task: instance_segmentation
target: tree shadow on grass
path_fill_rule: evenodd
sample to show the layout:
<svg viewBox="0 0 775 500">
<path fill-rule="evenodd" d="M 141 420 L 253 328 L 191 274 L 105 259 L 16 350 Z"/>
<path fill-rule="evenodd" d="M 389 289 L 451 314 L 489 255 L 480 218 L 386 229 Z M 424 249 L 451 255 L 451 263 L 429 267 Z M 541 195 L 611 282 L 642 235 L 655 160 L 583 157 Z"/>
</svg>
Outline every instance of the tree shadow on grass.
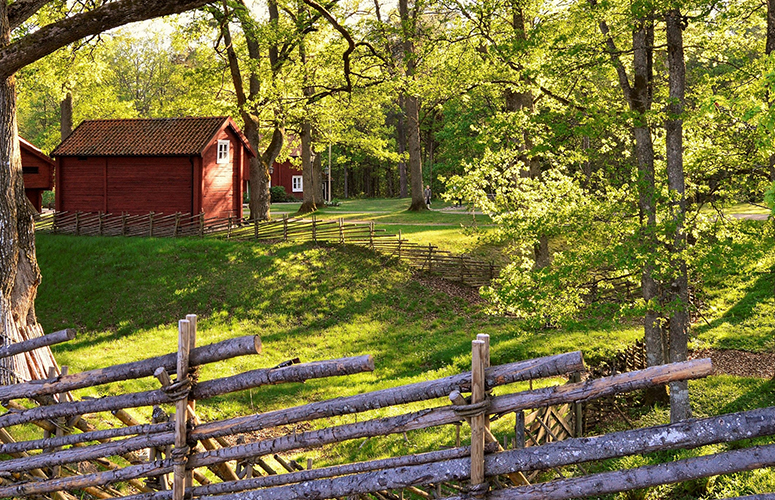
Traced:
<svg viewBox="0 0 775 500">
<path fill-rule="evenodd" d="M 722 349 L 736 349 L 752 351 L 772 350 L 775 346 L 773 340 L 775 333 L 771 320 L 775 305 L 773 301 L 773 288 L 775 284 L 775 273 L 766 273 L 759 276 L 745 291 L 743 297 L 719 317 L 708 322 L 700 322 L 693 327 L 694 335 L 702 339 L 706 339 L 710 342 L 712 347 Z"/>
</svg>

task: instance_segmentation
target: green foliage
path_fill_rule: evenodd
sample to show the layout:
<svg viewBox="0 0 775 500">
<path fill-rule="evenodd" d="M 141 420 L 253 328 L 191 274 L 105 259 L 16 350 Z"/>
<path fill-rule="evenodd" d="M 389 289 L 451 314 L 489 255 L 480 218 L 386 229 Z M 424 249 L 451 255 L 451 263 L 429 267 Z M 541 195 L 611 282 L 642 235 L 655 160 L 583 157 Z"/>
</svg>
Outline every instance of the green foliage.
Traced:
<svg viewBox="0 0 775 500">
<path fill-rule="evenodd" d="M 293 201 L 297 201 L 295 197 L 286 193 L 284 186 L 273 186 L 270 188 L 271 202 L 273 203 Z"/>
<path fill-rule="evenodd" d="M 767 206 L 771 209 L 771 215 L 775 215 L 775 182 L 764 192 L 764 201 Z"/>
</svg>

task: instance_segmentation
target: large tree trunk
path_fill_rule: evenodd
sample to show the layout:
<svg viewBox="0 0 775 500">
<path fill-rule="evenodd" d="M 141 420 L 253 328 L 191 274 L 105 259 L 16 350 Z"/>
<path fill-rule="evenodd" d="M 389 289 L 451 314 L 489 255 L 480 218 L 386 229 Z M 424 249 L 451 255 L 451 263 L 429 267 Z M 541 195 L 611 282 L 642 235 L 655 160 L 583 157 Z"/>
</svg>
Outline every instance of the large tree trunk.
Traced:
<svg viewBox="0 0 775 500">
<path fill-rule="evenodd" d="M 418 211 L 427 210 L 423 194 L 423 184 L 421 154 L 421 142 L 419 124 L 419 101 L 416 96 L 406 95 L 404 99 L 405 106 L 407 137 L 407 142 L 409 157 L 411 188 L 411 197 L 412 201 L 409 210 L 412 211 Z"/>
<path fill-rule="evenodd" d="M 313 172 L 311 136 L 311 123 L 307 120 L 303 120 L 301 127 L 301 144 L 303 195 L 303 202 L 299 210 L 300 214 L 310 213 L 317 210 L 314 198 L 313 183 Z"/>
<path fill-rule="evenodd" d="M 25 340 L 20 328 L 36 324 L 34 301 L 41 278 L 36 258 L 33 214 L 25 195 L 22 176 L 21 158 L 16 117 L 15 77 L 11 76 L 0 81 L 0 188 L 0 267 L 0 341 L 4 346 Z M 24 356 L 17 356 L 0 359 L 0 383 L 5 385 L 17 382 L 24 374 Z M 10 26 L 7 15 L 7 3 L 0 4 L 0 46 L 4 47 L 10 44 Z"/>
<path fill-rule="evenodd" d="M 671 363 L 687 359 L 688 323 L 688 283 L 687 266 L 683 254 L 686 248 L 686 236 L 684 230 L 686 210 L 682 136 L 682 114 L 684 110 L 685 92 L 685 68 L 682 31 L 684 27 L 680 10 L 676 8 L 669 11 L 666 15 L 666 31 L 669 73 L 669 94 L 668 117 L 666 121 L 666 156 L 668 185 L 671 202 L 671 216 L 674 226 L 671 266 L 675 274 L 670 287 L 670 328 L 669 355 Z M 689 401 L 688 383 L 683 381 L 670 383 L 671 422 L 686 420 L 692 416 Z"/>
<path fill-rule="evenodd" d="M 421 142 L 419 116 L 419 98 L 406 90 L 403 95 L 403 107 L 405 119 L 404 125 L 407 139 L 407 148 L 409 159 L 411 190 L 411 200 L 410 211 L 422 211 L 428 209 L 424 200 L 421 152 Z M 399 0 L 399 11 L 402 27 L 402 44 L 406 78 L 408 83 L 415 81 L 416 61 L 414 39 L 417 35 L 417 24 L 416 11 L 414 16 L 410 16 L 408 0 Z"/>
<path fill-rule="evenodd" d="M 256 108 L 250 108 L 250 104 L 260 92 L 260 82 L 254 70 L 249 71 L 249 94 L 245 93 L 244 84 L 236 52 L 233 46 L 229 26 L 229 11 L 225 9 L 221 27 L 221 33 L 226 47 L 227 57 L 239 108 L 244 125 L 244 132 L 256 156 L 249 159 L 249 202 L 250 218 L 257 220 L 270 220 L 270 176 L 269 169 L 282 148 L 283 141 L 282 126 L 276 124 L 270 143 L 262 155 L 259 146 L 260 138 L 259 119 Z M 248 33 L 246 37 L 249 57 L 257 62 L 261 56 L 259 46 L 251 31 L 242 29 Z M 243 26 L 251 22 L 244 10 L 238 10 L 237 14 Z"/>
<path fill-rule="evenodd" d="M 408 184 L 406 162 L 404 155 L 407 150 L 406 127 L 404 97 L 402 94 L 399 98 L 400 111 L 397 122 L 398 147 L 398 151 L 400 155 L 400 159 L 398 163 L 399 177 L 399 198 L 406 198 L 408 195 Z"/>
<path fill-rule="evenodd" d="M 31 338 L 27 329 L 37 327 L 34 305 L 37 290 L 41 277 L 36 257 L 33 210 L 25 195 L 22 176 L 21 157 L 16 118 L 15 77 L 11 76 L 0 83 L 0 187 L 0 275 L 0 342 L 5 346 Z M 45 346 L 42 350 L 47 366 L 41 367 L 45 372 L 30 370 L 23 354 L 11 357 L 0 359 L 0 383 L 6 385 L 33 378 L 46 378 L 49 367 L 57 365 L 49 349 Z M 2 46 L 10 41 L 10 28 L 4 22 L 4 5 L 0 9 L 0 28 L 3 34 Z"/>
<path fill-rule="evenodd" d="M 67 92 L 60 104 L 60 136 L 62 142 L 72 133 L 73 127 L 73 97 L 71 92 Z"/>
</svg>

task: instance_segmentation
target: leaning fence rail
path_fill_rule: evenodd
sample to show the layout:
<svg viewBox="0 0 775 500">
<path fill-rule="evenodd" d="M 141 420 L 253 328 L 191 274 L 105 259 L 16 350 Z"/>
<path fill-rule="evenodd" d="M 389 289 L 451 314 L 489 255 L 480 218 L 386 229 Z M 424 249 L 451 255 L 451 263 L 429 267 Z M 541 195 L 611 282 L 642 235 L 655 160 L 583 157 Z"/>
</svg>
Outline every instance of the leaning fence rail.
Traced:
<svg viewBox="0 0 775 500">
<path fill-rule="evenodd" d="M 341 219 L 293 218 L 287 216 L 269 221 L 233 217 L 223 218 L 208 218 L 203 215 L 150 213 L 141 215 L 75 212 L 56 212 L 39 217 L 36 223 L 36 230 L 54 233 L 97 236 L 164 237 L 177 237 L 196 236 L 260 242 L 293 241 L 309 241 L 320 243 L 358 245 L 398 259 L 424 271 L 439 275 L 448 280 L 476 287 L 488 284 L 499 275 L 499 268 L 492 262 L 488 262 L 442 250 L 431 244 L 423 245 L 404 239 L 401 233 L 391 234 L 382 229 L 375 228 L 374 222 L 348 221 Z"/>
</svg>

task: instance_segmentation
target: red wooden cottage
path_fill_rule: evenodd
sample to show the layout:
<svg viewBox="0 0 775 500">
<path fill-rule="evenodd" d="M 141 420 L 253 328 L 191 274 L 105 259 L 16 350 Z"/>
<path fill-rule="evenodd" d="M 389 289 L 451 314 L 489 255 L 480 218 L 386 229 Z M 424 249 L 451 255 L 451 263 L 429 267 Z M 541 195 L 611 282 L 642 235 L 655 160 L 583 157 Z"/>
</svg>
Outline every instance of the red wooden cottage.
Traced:
<svg viewBox="0 0 775 500">
<path fill-rule="evenodd" d="M 203 212 L 212 217 L 242 216 L 242 169 L 254 154 L 245 137 L 230 117 L 89 120 L 81 123 L 52 153 L 57 163 L 56 210 L 71 211 L 141 214 L 152 212 L 169 214 L 177 212 L 195 214 Z"/>
<path fill-rule="evenodd" d="M 24 139 L 20 137 L 20 143 L 23 177 L 23 181 L 26 195 L 37 211 L 40 212 L 42 208 L 42 192 L 53 188 L 54 174 L 54 161 L 46 155 L 39 149 Z"/>
</svg>

